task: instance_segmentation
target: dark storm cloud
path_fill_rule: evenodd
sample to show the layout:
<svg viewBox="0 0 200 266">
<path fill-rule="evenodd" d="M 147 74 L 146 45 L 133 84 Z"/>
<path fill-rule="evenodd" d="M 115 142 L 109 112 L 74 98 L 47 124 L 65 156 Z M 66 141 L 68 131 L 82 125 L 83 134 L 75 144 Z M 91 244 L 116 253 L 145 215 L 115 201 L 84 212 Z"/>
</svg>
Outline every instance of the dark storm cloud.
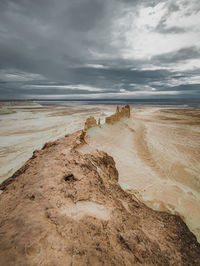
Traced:
<svg viewBox="0 0 200 266">
<path fill-rule="evenodd" d="M 200 57 L 199 49 L 195 45 L 169 53 L 165 53 L 145 59 L 125 58 L 122 54 L 124 48 L 124 36 L 118 36 L 118 42 L 113 37 L 113 32 L 118 33 L 118 19 L 126 15 L 131 10 L 133 17 L 137 17 L 141 7 L 153 7 L 160 2 L 166 2 L 167 8 L 155 30 L 163 34 L 176 33 L 186 32 L 186 28 L 176 27 L 166 28 L 166 22 L 169 15 L 182 9 L 175 2 L 168 5 L 166 1 L 128 0 L 75 0 L 71 1 L 61 0 L 0 0 L 0 99 L 13 98 L 22 98 L 34 95 L 42 96 L 49 95 L 67 95 L 83 94 L 87 95 L 100 93 L 119 93 L 124 90 L 132 92 L 151 88 L 152 84 L 158 84 L 166 82 L 165 89 L 170 91 L 172 86 L 168 82 L 175 73 L 168 70 L 144 70 L 146 64 L 160 66 L 194 58 Z M 85 87 L 81 89 L 72 85 L 89 86 L 99 89 L 93 91 Z M 191 14 L 193 9 L 187 9 L 187 13 Z M 181 79 L 181 74 L 175 80 Z M 55 85 L 54 89 L 47 87 Z M 67 85 L 73 88 L 63 87 Z"/>
</svg>

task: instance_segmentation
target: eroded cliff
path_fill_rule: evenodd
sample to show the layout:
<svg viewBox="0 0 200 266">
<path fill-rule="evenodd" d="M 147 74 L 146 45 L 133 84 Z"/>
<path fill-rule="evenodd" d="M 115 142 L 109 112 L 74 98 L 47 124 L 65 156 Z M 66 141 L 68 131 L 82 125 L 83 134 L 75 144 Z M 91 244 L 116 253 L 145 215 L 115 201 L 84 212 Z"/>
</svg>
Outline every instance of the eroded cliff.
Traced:
<svg viewBox="0 0 200 266">
<path fill-rule="evenodd" d="M 91 117 L 87 118 L 86 122 L 85 120 L 85 125 L 84 129 L 87 130 L 93 127 L 99 126 L 98 125 L 96 120 L 93 116 L 89 116 Z"/>
<path fill-rule="evenodd" d="M 42 150 L 35 151 L 31 159 L 7 181 L 0 187 L 5 191 L 0 195 L 0 207 L 1 211 L 0 228 L 0 265 L 128 265 L 200 265 L 200 246 L 197 242 L 195 237 L 188 229 L 180 217 L 161 212 L 157 212 L 147 207 L 131 195 L 122 190 L 118 183 L 118 173 L 113 159 L 107 154 L 98 150 L 93 154 L 81 154 L 76 148 L 82 145 L 87 145 L 84 138 L 86 133 L 81 131 L 66 136 L 54 142 L 46 144 Z"/>
<path fill-rule="evenodd" d="M 106 117 L 105 122 L 108 124 L 113 124 L 119 121 L 120 121 L 121 118 L 126 118 L 124 117 L 130 118 L 130 107 L 131 106 L 127 105 L 123 107 L 121 107 L 121 108 L 117 106 L 115 114 L 112 115 L 108 117 Z"/>
</svg>

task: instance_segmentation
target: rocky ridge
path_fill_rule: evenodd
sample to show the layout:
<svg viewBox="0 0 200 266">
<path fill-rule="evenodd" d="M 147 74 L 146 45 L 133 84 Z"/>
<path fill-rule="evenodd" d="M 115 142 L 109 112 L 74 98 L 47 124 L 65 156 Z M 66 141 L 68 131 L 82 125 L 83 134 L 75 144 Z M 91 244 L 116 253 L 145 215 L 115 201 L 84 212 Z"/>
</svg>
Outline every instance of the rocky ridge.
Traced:
<svg viewBox="0 0 200 266">
<path fill-rule="evenodd" d="M 36 150 L 31 158 L 10 178 L 3 182 L 0 188 L 4 191 L 0 196 L 0 265 L 115 265 L 200 265 L 200 245 L 179 216 L 152 210 L 139 201 L 132 195 L 122 190 L 118 183 L 118 173 L 113 158 L 104 152 L 97 150 L 92 154 L 83 154 L 77 148 L 87 144 L 85 140 L 86 131 L 79 131 L 61 138 L 54 142 L 46 143 L 41 150 Z"/>
<path fill-rule="evenodd" d="M 117 105 L 115 114 L 112 115 L 105 118 L 105 123 L 108 124 L 114 124 L 119 121 L 120 121 L 121 118 L 130 118 L 130 106 L 128 105 L 125 106 L 120 108 Z M 86 130 L 86 131 L 91 128 L 96 126 L 101 127 L 101 122 L 99 117 L 98 122 L 97 121 L 93 116 L 91 116 L 86 120 L 84 130 Z"/>
<path fill-rule="evenodd" d="M 100 119 L 98 120 L 98 124 L 96 120 L 93 116 L 89 116 L 91 117 L 87 118 L 87 121 L 86 119 L 84 130 L 86 130 L 86 131 L 91 128 L 94 127 L 99 126 L 100 127 L 101 126 Z"/>
<path fill-rule="evenodd" d="M 117 106 L 115 114 L 112 115 L 108 117 L 107 116 L 105 122 L 108 124 L 113 124 L 119 121 L 120 121 L 121 118 L 126 118 L 124 117 L 130 118 L 130 107 L 131 106 L 127 105 L 123 107 L 121 107 L 121 108 Z"/>
</svg>

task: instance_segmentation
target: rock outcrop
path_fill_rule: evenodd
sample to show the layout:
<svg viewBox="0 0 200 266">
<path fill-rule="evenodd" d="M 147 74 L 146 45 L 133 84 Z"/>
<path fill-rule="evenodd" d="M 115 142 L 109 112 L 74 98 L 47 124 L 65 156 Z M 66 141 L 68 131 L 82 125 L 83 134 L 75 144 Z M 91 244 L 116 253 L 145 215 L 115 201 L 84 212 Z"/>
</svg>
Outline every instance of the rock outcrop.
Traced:
<svg viewBox="0 0 200 266">
<path fill-rule="evenodd" d="M 87 130 L 93 127 L 99 126 L 99 122 L 98 120 L 98 125 L 96 120 L 93 116 L 89 116 L 91 117 L 87 118 L 87 120 L 86 120 L 84 129 Z"/>
<path fill-rule="evenodd" d="M 46 144 L 42 150 L 35 151 L 31 159 L 6 182 L 1 187 L 4 191 L 0 196 L 0 265 L 28 265 L 32 266 L 41 265 L 109 265 L 200 265 L 200 245 L 180 217 L 162 212 L 157 212 L 147 207 L 133 196 L 122 190 L 118 183 L 118 173 L 113 158 L 100 150 L 93 154 L 82 154 L 76 149 L 77 145 L 87 145 L 84 140 L 85 132 L 79 131 L 53 142 Z"/>
<path fill-rule="evenodd" d="M 101 121 L 99 117 L 98 122 L 98 126 L 101 127 Z"/>
<path fill-rule="evenodd" d="M 122 118 L 125 117 L 130 118 L 130 107 L 131 106 L 127 105 L 126 106 L 121 108 L 121 109 L 117 106 L 115 114 L 112 115 L 108 117 L 106 117 L 106 120 L 105 120 L 107 124 L 113 124 L 117 122 Z"/>
<path fill-rule="evenodd" d="M 120 121 L 121 118 L 126 118 L 124 117 L 130 118 L 130 107 L 131 106 L 127 105 L 123 107 L 121 107 L 121 108 L 117 106 L 115 114 L 114 114 L 110 116 L 105 118 L 106 125 L 107 124 L 113 124 L 119 121 Z M 97 121 L 93 116 L 91 116 L 86 120 L 84 128 L 85 132 L 86 131 L 91 128 L 94 127 L 101 127 L 101 122 L 99 117 L 98 122 Z"/>
</svg>

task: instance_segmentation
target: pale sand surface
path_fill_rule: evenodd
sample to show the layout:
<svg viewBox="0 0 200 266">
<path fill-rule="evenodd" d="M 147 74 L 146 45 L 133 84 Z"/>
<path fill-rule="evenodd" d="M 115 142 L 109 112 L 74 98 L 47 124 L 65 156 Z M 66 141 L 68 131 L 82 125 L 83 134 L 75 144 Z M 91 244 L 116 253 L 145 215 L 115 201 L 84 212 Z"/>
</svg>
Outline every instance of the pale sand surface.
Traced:
<svg viewBox="0 0 200 266">
<path fill-rule="evenodd" d="M 122 121 L 114 125 L 103 125 L 102 128 L 93 128 L 88 131 L 87 137 L 88 145 L 84 145 L 80 150 L 85 153 L 92 152 L 97 148 L 106 152 L 114 158 L 119 174 L 119 183 L 123 189 L 128 190 L 143 201 L 149 206 L 157 210 L 166 210 L 170 212 L 180 214 L 186 222 L 189 227 L 200 240 L 200 143 L 200 111 L 196 111 L 191 109 L 183 109 L 152 107 L 132 107 L 131 119 L 122 119 Z M 48 141 L 52 141 L 60 137 L 73 132 L 84 127 L 84 122 L 88 116 L 93 115 L 96 119 L 101 118 L 103 122 L 106 115 L 111 115 L 115 110 L 115 106 L 93 106 L 58 107 L 44 107 L 36 106 L 33 108 L 21 107 L 13 108 L 14 113 L 6 115 L 0 115 L 0 182 L 11 176 L 18 169 L 22 166 L 25 161 L 31 157 L 34 150 L 40 148 Z M 107 217 L 110 211 L 102 209 L 98 206 L 98 215 Z M 81 214 L 83 206 L 76 206 L 73 215 Z M 93 203 L 88 202 L 86 207 L 93 211 Z"/>
<path fill-rule="evenodd" d="M 195 110 L 148 107 L 142 108 L 132 108 L 131 120 L 125 119 L 114 125 L 104 125 L 101 129 L 97 128 L 93 128 L 88 131 L 87 139 L 89 146 L 85 145 L 80 150 L 85 153 L 90 152 L 96 148 L 105 151 L 114 158 L 119 174 L 119 183 L 123 189 L 129 190 L 149 206 L 157 210 L 164 210 L 181 215 L 191 230 L 193 231 L 200 242 L 200 110 Z"/>
<path fill-rule="evenodd" d="M 46 106 L 44 107 L 37 104 L 23 105 L 13 103 L 5 106 L 11 106 L 12 114 L 0 114 L 0 183 L 4 180 L 9 177 L 17 170 L 31 157 L 34 150 L 39 149 L 47 142 L 56 140 L 58 138 L 71 133 L 84 127 L 84 122 L 88 116 L 93 115 L 103 120 L 105 116 L 110 114 L 110 109 L 109 107 L 102 112 L 102 107 L 98 106 L 81 106 L 64 107 Z"/>
</svg>

